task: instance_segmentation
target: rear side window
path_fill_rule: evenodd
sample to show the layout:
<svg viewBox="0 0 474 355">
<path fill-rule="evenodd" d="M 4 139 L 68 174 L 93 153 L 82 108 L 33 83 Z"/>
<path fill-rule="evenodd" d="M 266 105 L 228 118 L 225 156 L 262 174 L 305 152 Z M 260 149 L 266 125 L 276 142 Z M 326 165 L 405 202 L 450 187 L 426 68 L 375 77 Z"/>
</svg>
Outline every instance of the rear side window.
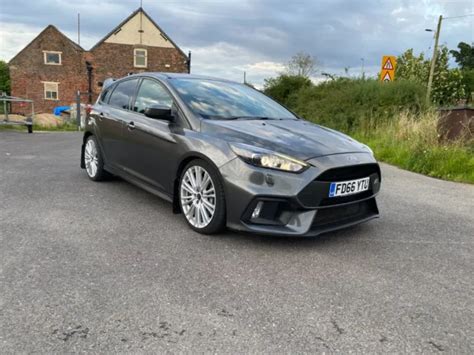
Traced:
<svg viewBox="0 0 474 355">
<path fill-rule="evenodd" d="M 101 92 L 100 101 L 102 103 L 108 103 L 108 102 L 110 95 L 111 91 L 112 93 L 112 88 L 108 88 L 104 90 L 103 90 L 102 94 Z"/>
<path fill-rule="evenodd" d="M 173 99 L 164 87 L 156 81 L 148 79 L 144 79 L 137 94 L 137 95 L 133 109 L 133 111 L 140 113 L 144 113 L 145 109 L 153 105 L 161 105 L 166 107 L 171 108 L 173 103 Z"/>
<path fill-rule="evenodd" d="M 117 84 L 110 96 L 109 105 L 123 109 L 130 109 L 130 105 L 131 97 L 134 95 L 138 80 L 136 79 L 131 79 Z"/>
</svg>

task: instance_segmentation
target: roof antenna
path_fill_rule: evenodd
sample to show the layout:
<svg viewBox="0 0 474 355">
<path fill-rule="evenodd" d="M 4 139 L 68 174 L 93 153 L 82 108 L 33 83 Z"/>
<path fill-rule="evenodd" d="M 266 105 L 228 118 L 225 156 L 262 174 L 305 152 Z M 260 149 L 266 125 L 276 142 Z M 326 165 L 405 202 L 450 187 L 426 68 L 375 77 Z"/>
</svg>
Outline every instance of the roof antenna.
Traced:
<svg viewBox="0 0 474 355">
<path fill-rule="evenodd" d="M 78 13 L 77 32 L 78 40 L 78 44 L 80 47 L 80 13 Z"/>
</svg>

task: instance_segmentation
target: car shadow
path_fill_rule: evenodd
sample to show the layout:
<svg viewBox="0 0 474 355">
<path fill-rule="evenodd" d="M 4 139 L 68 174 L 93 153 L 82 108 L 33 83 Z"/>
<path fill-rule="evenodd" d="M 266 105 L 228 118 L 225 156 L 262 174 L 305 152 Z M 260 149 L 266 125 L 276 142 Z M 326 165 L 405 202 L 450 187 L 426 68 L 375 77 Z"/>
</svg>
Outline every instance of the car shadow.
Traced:
<svg viewBox="0 0 474 355">
<path fill-rule="evenodd" d="M 176 223 L 182 224 L 184 228 L 189 228 L 189 233 L 198 235 L 204 238 L 208 238 L 212 242 L 223 241 L 227 244 L 236 247 L 250 247 L 248 246 L 288 249 L 302 249 L 306 250 L 311 247 L 321 249 L 333 247 L 339 245 L 345 245 L 353 243 L 357 243 L 360 238 L 365 238 L 375 235 L 374 229 L 378 220 L 371 221 L 342 229 L 337 231 L 327 232 L 314 237 L 276 236 L 256 234 L 245 232 L 235 231 L 227 229 L 218 234 L 212 235 L 202 235 L 193 231 L 188 227 L 181 214 L 173 214 L 169 203 L 159 197 L 147 192 L 119 177 L 113 176 L 107 182 L 110 186 L 119 187 L 128 191 L 131 195 L 136 196 L 142 201 L 146 201 L 152 208 L 169 209 L 170 214 L 170 218 L 174 218 Z"/>
<path fill-rule="evenodd" d="M 232 244 L 242 244 L 260 246 L 265 246 L 273 248 L 301 248 L 306 249 L 310 247 L 320 248 L 331 247 L 338 245 L 354 243 L 358 243 L 358 239 L 367 237 L 367 235 L 373 235 L 373 221 L 350 227 L 341 230 L 324 233 L 313 237 L 293 237 L 261 235 L 257 234 L 237 232 L 228 230 L 225 232 L 211 237 L 223 239 Z"/>
</svg>

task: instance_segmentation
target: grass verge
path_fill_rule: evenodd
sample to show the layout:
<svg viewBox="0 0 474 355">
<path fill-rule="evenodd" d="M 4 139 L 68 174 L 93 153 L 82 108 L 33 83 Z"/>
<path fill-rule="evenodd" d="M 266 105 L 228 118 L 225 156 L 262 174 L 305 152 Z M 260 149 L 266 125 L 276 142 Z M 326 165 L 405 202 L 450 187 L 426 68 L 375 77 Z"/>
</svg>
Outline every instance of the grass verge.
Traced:
<svg viewBox="0 0 474 355">
<path fill-rule="evenodd" d="M 368 145 L 372 148 L 377 159 L 411 171 L 442 179 L 474 184 L 474 141 L 461 140 L 454 142 L 440 143 L 436 128 L 438 117 L 434 111 L 416 115 L 404 112 L 395 116 L 392 121 L 369 129 L 364 129 L 365 134 L 360 131 L 355 131 L 352 136 Z"/>
</svg>

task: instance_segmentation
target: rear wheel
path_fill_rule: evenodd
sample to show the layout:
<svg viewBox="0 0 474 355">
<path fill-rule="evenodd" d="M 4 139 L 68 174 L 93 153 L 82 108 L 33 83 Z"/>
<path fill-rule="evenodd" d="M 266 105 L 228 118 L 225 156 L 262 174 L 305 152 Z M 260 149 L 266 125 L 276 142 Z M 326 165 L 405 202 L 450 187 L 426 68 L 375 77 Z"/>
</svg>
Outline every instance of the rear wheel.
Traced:
<svg viewBox="0 0 474 355">
<path fill-rule="evenodd" d="M 94 181 L 100 181 L 105 179 L 109 177 L 109 175 L 103 168 L 104 164 L 102 155 L 99 146 L 95 137 L 93 136 L 88 136 L 85 143 L 84 154 L 84 165 L 86 169 L 87 174 L 90 179 Z"/>
<path fill-rule="evenodd" d="M 202 160 L 194 160 L 185 167 L 181 176 L 179 188 L 179 200 L 181 208 L 187 222 L 193 230 L 205 234 L 212 234 L 221 231 L 225 226 L 225 219 L 226 217 L 224 191 L 223 186 L 218 171 L 208 163 Z"/>
</svg>

